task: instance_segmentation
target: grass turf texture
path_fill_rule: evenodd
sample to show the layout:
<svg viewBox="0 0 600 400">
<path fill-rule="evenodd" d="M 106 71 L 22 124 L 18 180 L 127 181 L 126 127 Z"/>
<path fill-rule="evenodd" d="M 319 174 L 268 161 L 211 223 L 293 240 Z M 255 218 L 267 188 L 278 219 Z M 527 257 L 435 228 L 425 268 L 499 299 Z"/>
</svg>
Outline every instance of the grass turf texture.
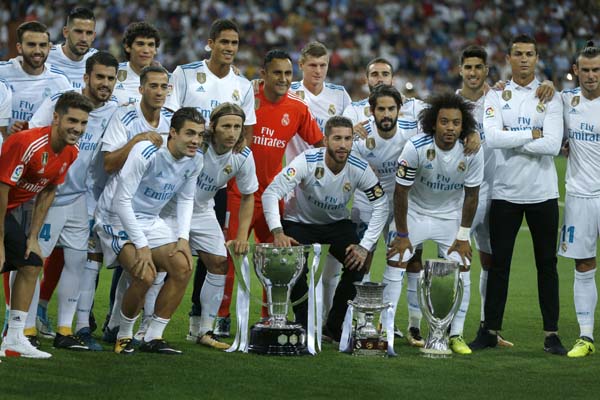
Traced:
<svg viewBox="0 0 600 400">
<path fill-rule="evenodd" d="M 324 344 L 323 352 L 314 357 L 269 357 L 238 353 L 226 354 L 185 341 L 190 303 L 191 287 L 165 333 L 168 341 L 185 352 L 183 356 L 163 356 L 138 353 L 131 357 L 121 357 L 111 352 L 108 345 L 102 353 L 83 353 L 52 349 L 52 341 L 43 339 L 41 348 L 54 354 L 50 360 L 34 360 L 3 358 L 0 367 L 0 399 L 119 399 L 142 398 L 148 399 L 227 398 L 353 398 L 409 396 L 416 399 L 441 398 L 595 398 L 600 387 L 600 357 L 596 355 L 582 359 L 571 359 L 544 353 L 541 317 L 537 300 L 536 277 L 530 236 L 524 225 L 519 234 L 514 254 L 508 302 L 504 322 L 503 336 L 515 343 L 514 349 L 492 349 L 450 359 L 434 360 L 421 357 L 417 349 L 409 347 L 405 340 L 396 340 L 397 358 L 361 358 L 339 353 L 332 345 Z M 573 261 L 559 257 L 561 309 L 560 327 L 563 343 L 569 350 L 579 334 L 573 304 Z M 476 255 L 472 270 L 471 302 L 465 328 L 466 341 L 474 339 L 479 321 L 479 262 Z M 103 268 L 95 306 L 96 316 L 100 325 L 107 306 L 111 273 Z M 406 291 L 404 287 L 395 323 L 405 331 L 407 318 Z M 373 279 L 379 281 L 385 267 L 381 242 L 373 266 Z M 560 183 L 563 187 L 565 159 L 557 159 Z M 251 323 L 259 319 L 259 305 L 253 302 L 251 306 Z M 435 247 L 426 245 L 425 258 L 435 257 Z M 52 317 L 56 312 L 56 301 L 52 299 L 50 310 Z M 254 277 L 253 292 L 259 295 L 259 285 Z M 0 309 L 4 315 L 4 300 Z"/>
</svg>

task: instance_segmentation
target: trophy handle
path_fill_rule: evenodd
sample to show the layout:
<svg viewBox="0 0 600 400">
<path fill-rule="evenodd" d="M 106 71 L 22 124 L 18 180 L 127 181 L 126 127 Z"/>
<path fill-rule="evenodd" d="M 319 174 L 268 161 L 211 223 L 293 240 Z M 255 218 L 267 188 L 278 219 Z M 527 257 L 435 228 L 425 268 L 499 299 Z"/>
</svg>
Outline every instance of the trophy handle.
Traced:
<svg viewBox="0 0 600 400">
<path fill-rule="evenodd" d="M 419 302 L 419 306 L 422 312 L 426 317 L 427 320 L 431 321 L 435 320 L 433 315 L 427 306 L 428 302 L 425 291 L 426 291 L 425 286 L 425 280 L 422 274 L 419 279 L 417 287 L 418 297 L 421 301 Z"/>
</svg>

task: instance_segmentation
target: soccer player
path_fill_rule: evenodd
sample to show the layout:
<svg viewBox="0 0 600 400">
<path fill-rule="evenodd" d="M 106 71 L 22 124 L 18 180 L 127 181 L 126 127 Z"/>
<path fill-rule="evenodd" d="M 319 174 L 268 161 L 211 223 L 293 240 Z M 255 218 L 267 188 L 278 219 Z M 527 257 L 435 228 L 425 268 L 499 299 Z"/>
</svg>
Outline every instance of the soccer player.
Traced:
<svg viewBox="0 0 600 400">
<path fill-rule="evenodd" d="M 163 339 L 163 332 L 181 300 L 192 272 L 192 257 L 188 243 L 196 182 L 202 168 L 202 155 L 199 151 L 205 122 L 195 108 L 182 108 L 173 115 L 167 145 L 159 148 L 150 141 L 137 142 L 132 148 L 122 169 L 110 178 L 98 202 L 95 229 L 100 238 L 106 264 L 111 265 L 118 259 L 120 264 L 133 278 L 124 295 L 121 307 L 118 311 L 121 317 L 117 339 L 114 349 L 115 353 L 127 355 L 134 352 L 132 340 L 134 323 L 143 304 L 146 292 L 152 285 L 159 270 L 168 272 L 169 278 L 161 289 L 156 301 L 156 308 L 139 349 L 140 351 L 164 354 L 182 354 Z M 177 230 L 173 231 L 158 214 L 171 198 L 175 198 Z"/>
<path fill-rule="evenodd" d="M 152 25 L 146 22 L 134 22 L 128 26 L 123 36 L 122 43 L 123 49 L 127 62 L 120 63 L 117 75 L 118 82 L 114 90 L 114 94 L 120 105 L 125 105 L 137 102 L 141 100 L 141 94 L 139 90 L 140 84 L 140 76 L 143 69 L 153 64 L 158 49 L 160 45 L 160 38 L 158 30 Z"/>
<path fill-rule="evenodd" d="M 219 341 L 213 333 L 213 324 L 222 301 L 228 265 L 225 239 L 214 210 L 212 200 L 219 189 L 235 177 L 240 196 L 238 216 L 237 232 L 232 232 L 231 236 L 235 237 L 229 244 L 239 254 L 246 253 L 249 247 L 248 234 L 254 211 L 254 193 L 258 188 L 258 181 L 256 176 L 254 160 L 251 150 L 246 146 L 240 153 L 233 152 L 234 147 L 245 140 L 242 133 L 245 115 L 241 107 L 232 103 L 222 103 L 215 108 L 211 114 L 209 131 L 203 147 L 204 162 L 202 172 L 197 182 L 196 186 L 190 243 L 192 248 L 207 267 L 207 274 L 199 294 L 199 300 L 202 307 L 202 316 L 190 316 L 190 332 L 187 338 L 203 345 L 219 349 L 228 349 L 229 345 Z"/>
<path fill-rule="evenodd" d="M 46 26 L 36 21 L 22 23 L 17 29 L 17 50 L 20 57 L 14 58 L 8 61 L 0 62 L 0 77 L 9 83 L 12 91 L 12 114 L 9 123 L 9 134 L 23 129 L 27 126 L 26 122 L 29 121 L 44 99 L 58 92 L 72 88 L 71 84 L 65 74 L 57 68 L 46 63 L 50 47 L 49 34 Z"/>
<path fill-rule="evenodd" d="M 77 157 L 78 150 L 76 144 L 86 127 L 88 115 L 93 108 L 89 101 L 78 93 L 67 93 L 57 102 L 51 126 L 27 130 L 11 136 L 5 141 L 0 159 L 0 217 L 4 220 L 0 230 L 0 272 L 16 271 L 11 293 L 9 317 L 7 334 L 0 347 L 0 356 L 14 355 L 33 358 L 50 358 L 50 354 L 36 349 L 24 335 L 24 328 L 40 269 L 43 263 L 38 238 L 46 213 L 54 198 L 56 186 L 63 183 L 68 170 Z M 30 219 L 21 205 L 36 197 Z"/>
<path fill-rule="evenodd" d="M 142 97 L 139 102 L 119 107 L 114 117 L 110 120 L 102 141 L 102 151 L 104 155 L 104 166 L 106 173 L 115 174 L 121 169 L 134 145 L 143 140 L 150 140 L 157 148 L 163 145 L 163 135 L 168 132 L 173 113 L 167 109 L 163 107 L 169 91 L 168 72 L 161 66 L 150 66 L 141 71 L 139 91 Z M 129 276 L 120 277 L 108 322 L 104 330 L 104 340 L 114 342 L 119 324 L 119 313 L 121 297 L 126 287 Z M 154 291 L 149 294 L 149 301 L 144 307 L 145 311 L 152 313 L 155 298 L 152 298 Z M 156 284 L 160 285 L 166 274 L 165 270 L 157 273 Z"/>
<path fill-rule="evenodd" d="M 600 48 L 594 46 L 592 41 L 579 53 L 573 66 L 574 71 L 579 80 L 579 88 L 562 91 L 562 99 L 564 110 L 565 132 L 568 142 L 568 156 L 566 178 L 566 193 L 563 225 L 560 232 L 558 254 L 565 257 L 573 259 L 575 263 L 574 296 L 575 309 L 580 329 L 580 336 L 571 350 L 567 353 L 567 357 L 583 357 L 595 352 L 593 331 L 594 325 L 594 315 L 598 295 L 595 281 L 596 267 L 596 249 L 599 229 L 600 209 L 600 171 L 598 161 L 600 154 L 600 145 L 598 141 L 600 137 Z"/>
<path fill-rule="evenodd" d="M 96 22 L 94 14 L 92 10 L 82 7 L 77 7 L 70 12 L 67 18 L 67 22 L 62 31 L 65 42 L 61 45 L 54 45 L 50 50 L 48 58 L 49 63 L 64 72 L 71 82 L 74 88 L 82 88 L 84 84 L 83 77 L 85 73 L 87 59 L 98 51 L 91 47 L 96 36 L 95 27 Z"/>
<path fill-rule="evenodd" d="M 54 347 L 77 350 L 102 349 L 91 336 L 89 328 L 89 314 L 93 300 L 96 278 L 100 260 L 88 260 L 88 240 L 90 236 L 90 223 L 93 223 L 93 210 L 88 204 L 95 205 L 97 198 L 92 192 L 103 186 L 102 175 L 98 169 L 103 166 L 98 164 L 99 146 L 108 122 L 117 110 L 117 102 L 112 93 L 116 80 L 118 61 L 108 52 L 97 52 L 86 60 L 86 72 L 83 78 L 85 87 L 79 90 L 94 106 L 94 110 L 90 113 L 86 130 L 78 142 L 79 154 L 77 159 L 67 175 L 66 182 L 58 187 L 55 199 L 48 212 L 39 239 L 43 257 L 48 257 L 57 244 L 64 250 L 64 264 L 58 286 L 58 331 L 54 339 Z M 46 100 L 34 115 L 29 123 L 33 127 L 46 126 L 51 119 L 51 113 L 56 103 L 63 94 L 59 93 Z M 77 335 L 73 335 L 71 329 L 73 317 L 78 309 Z M 85 290 L 82 291 L 84 299 L 80 297 L 80 290 L 83 282 Z M 87 280 L 83 280 L 84 275 L 90 275 Z M 40 307 L 38 307 L 38 321 L 40 318 Z"/>
<path fill-rule="evenodd" d="M 344 267 L 324 329 L 324 334 L 339 342 L 348 301 L 354 298 L 356 292 L 353 283 L 362 279 L 368 254 L 380 235 L 388 218 L 387 198 L 375 174 L 366 161 L 359 157 L 351 154 L 353 135 L 352 122 L 343 116 L 334 116 L 328 120 L 325 126 L 324 148 L 309 149 L 290 162 L 273 180 L 263 193 L 262 198 L 265 217 L 274 239 L 274 246 L 289 246 L 293 244 L 325 243 L 331 245 L 329 251 Z M 373 206 L 372 217 L 362 239 L 358 239 L 355 224 L 350 220 L 347 206 L 356 190 L 363 191 Z M 296 301 L 308 291 L 306 279 L 307 269 L 305 265 L 303 274 L 292 289 L 291 300 Z M 295 306 L 296 321 L 306 327 L 308 308 L 307 301 Z M 278 201 L 293 191 L 294 195 L 286 206 L 282 223 Z"/>
<path fill-rule="evenodd" d="M 309 144 L 322 147 L 323 136 L 315 119 L 304 101 L 289 91 L 293 75 L 293 64 L 289 54 L 280 50 L 271 50 L 265 56 L 261 76 L 264 83 L 259 86 L 255 101 L 257 106 L 256 112 L 257 122 L 251 148 L 256 165 L 256 170 L 259 186 L 255 193 L 253 218 L 249 229 L 254 231 L 255 241 L 261 243 L 272 242 L 272 235 L 264 217 L 261 198 L 263 192 L 281 169 L 285 150 L 291 140 L 296 134 Z M 223 300 L 219 312 L 215 334 L 228 335 L 230 318 L 230 308 L 234 276 L 234 267 L 230 259 Z M 237 186 L 231 182 L 228 186 L 227 207 L 230 211 L 227 239 L 232 240 L 236 238 L 239 224 L 237 212 L 241 204 L 242 196 Z"/>
<path fill-rule="evenodd" d="M 11 117 L 12 107 L 12 92 L 9 83 L 5 80 L 0 78 L 0 153 L 1 151 L 1 147 L 4 139 L 7 135 L 7 129 Z"/>
<path fill-rule="evenodd" d="M 418 116 L 424 133 L 411 138 L 405 146 L 399 158 L 394 197 L 394 214 L 396 229 L 388 254 L 388 259 L 399 253 L 402 262 L 408 261 L 413 253 L 413 245 L 418 245 L 427 240 L 433 240 L 438 244 L 439 250 L 462 266 L 460 274 L 465 286 L 460 308 L 452 322 L 450 333 L 450 346 L 453 352 L 464 355 L 472 353 L 462 337 L 462 332 L 470 297 L 470 277 L 468 269 L 471 257 L 469 238 L 470 227 L 477 208 L 479 187 L 483 179 L 484 160 L 482 149 L 470 157 L 464 154 L 463 144 L 459 141 L 476 128 L 476 123 L 471 112 L 473 107 L 458 95 L 448 93 L 432 97 L 427 102 L 429 106 Z M 384 297 L 387 298 L 392 286 L 384 288 Z"/>
<path fill-rule="evenodd" d="M 556 233 L 558 229 L 558 191 L 557 176 L 553 158 L 560 150 L 563 130 L 562 119 L 562 104 L 557 95 L 546 105 L 535 97 L 535 91 L 541 84 L 535 77 L 538 54 L 535 40 L 527 35 L 517 35 L 511 41 L 507 58 L 512 70 L 512 78 L 503 90 L 490 90 L 485 99 L 483 124 L 487 144 L 496 150 L 496 162 L 489 219 L 491 248 L 493 256 L 493 264 L 489 270 L 485 303 L 485 320 L 475 339 L 469 346 L 474 350 L 497 346 L 497 334 L 501 329 L 508 291 L 509 275 L 515 240 L 525 214 L 533 241 L 538 280 L 539 298 L 545 336 L 544 350 L 552 354 L 565 355 L 566 351 L 557 335 L 559 310 L 558 277 L 556 267 Z"/>
</svg>

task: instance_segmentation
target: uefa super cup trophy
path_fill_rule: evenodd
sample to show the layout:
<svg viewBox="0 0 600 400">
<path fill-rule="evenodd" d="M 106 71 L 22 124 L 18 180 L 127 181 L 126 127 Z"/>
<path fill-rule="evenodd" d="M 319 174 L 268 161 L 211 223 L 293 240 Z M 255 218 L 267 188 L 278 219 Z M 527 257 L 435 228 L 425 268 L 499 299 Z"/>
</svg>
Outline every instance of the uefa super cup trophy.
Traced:
<svg viewBox="0 0 600 400">
<path fill-rule="evenodd" d="M 463 283 L 459 273 L 460 269 L 459 264 L 454 261 L 439 259 L 425 261 L 423 272 L 418 284 L 418 297 L 419 305 L 429 325 L 429 332 L 424 346 L 421 350 L 425 356 L 433 358 L 441 358 L 450 357 L 452 353 L 449 347 L 448 327 L 456 314 L 460 305 L 463 293 Z"/>
<path fill-rule="evenodd" d="M 306 331 L 301 325 L 292 323 L 287 320 L 289 302 L 291 290 L 300 275 L 309 257 L 312 246 L 275 247 L 271 244 L 256 244 L 254 248 L 253 261 L 255 271 L 266 292 L 269 317 L 267 321 L 256 323 L 251 329 L 248 351 L 254 353 L 274 355 L 293 355 L 308 354 L 306 342 Z"/>
<path fill-rule="evenodd" d="M 374 325 L 375 314 L 380 313 L 392 305 L 383 303 L 383 289 L 387 285 L 383 283 L 367 282 L 354 282 L 357 292 L 355 299 L 348 302 L 358 312 L 364 314 L 364 321 L 357 322 L 352 333 L 352 354 L 356 355 L 379 356 L 386 356 L 388 349 L 388 342 L 386 337 L 379 328 Z"/>
</svg>

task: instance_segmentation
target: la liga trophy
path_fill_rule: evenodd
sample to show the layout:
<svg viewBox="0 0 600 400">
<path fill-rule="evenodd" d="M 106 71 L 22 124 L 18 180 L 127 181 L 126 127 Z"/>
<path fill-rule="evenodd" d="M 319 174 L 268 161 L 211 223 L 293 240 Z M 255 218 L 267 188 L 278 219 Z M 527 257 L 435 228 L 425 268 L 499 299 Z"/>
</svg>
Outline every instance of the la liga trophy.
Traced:
<svg viewBox="0 0 600 400">
<path fill-rule="evenodd" d="M 425 260 L 423 271 L 418 283 L 418 299 L 420 307 L 429 327 L 429 332 L 422 350 L 424 356 L 432 358 L 443 358 L 450 357 L 452 353 L 449 347 L 449 341 L 448 328 L 459 308 L 463 293 L 463 283 L 460 277 L 460 268 L 458 263 L 454 261 L 441 259 Z"/>
</svg>

